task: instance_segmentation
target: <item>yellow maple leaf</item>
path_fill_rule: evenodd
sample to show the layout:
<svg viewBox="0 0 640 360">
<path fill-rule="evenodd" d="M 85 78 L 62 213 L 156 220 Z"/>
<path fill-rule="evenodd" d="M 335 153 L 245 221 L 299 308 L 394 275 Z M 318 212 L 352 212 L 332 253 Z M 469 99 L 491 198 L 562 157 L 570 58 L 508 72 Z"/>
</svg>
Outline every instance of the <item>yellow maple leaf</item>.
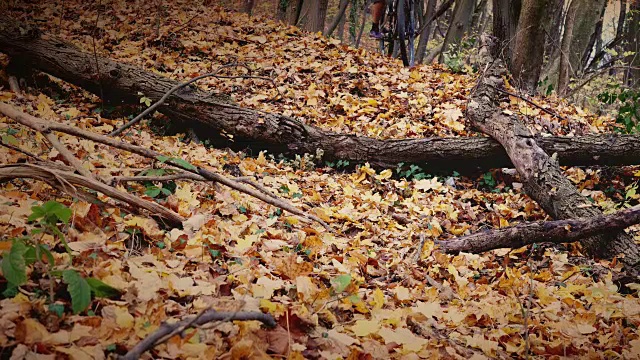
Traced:
<svg viewBox="0 0 640 360">
<path fill-rule="evenodd" d="M 376 320 L 357 320 L 355 324 L 351 328 L 352 332 L 357 336 L 362 337 L 372 334 L 377 333 L 380 328 L 380 323 Z"/>
</svg>

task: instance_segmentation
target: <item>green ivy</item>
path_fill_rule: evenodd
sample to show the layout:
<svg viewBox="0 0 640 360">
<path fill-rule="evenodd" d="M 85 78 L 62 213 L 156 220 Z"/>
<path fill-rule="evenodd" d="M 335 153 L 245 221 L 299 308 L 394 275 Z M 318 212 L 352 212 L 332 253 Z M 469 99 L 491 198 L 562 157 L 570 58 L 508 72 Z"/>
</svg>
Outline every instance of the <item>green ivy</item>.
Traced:
<svg viewBox="0 0 640 360">
<path fill-rule="evenodd" d="M 616 118 L 616 123 L 623 125 L 624 129 L 619 131 L 627 133 L 636 133 L 640 132 L 640 90 L 637 89 L 621 88 L 619 84 L 611 85 L 608 90 L 597 95 L 598 100 L 605 104 L 610 105 L 616 104 L 619 105 L 618 112 Z"/>
</svg>

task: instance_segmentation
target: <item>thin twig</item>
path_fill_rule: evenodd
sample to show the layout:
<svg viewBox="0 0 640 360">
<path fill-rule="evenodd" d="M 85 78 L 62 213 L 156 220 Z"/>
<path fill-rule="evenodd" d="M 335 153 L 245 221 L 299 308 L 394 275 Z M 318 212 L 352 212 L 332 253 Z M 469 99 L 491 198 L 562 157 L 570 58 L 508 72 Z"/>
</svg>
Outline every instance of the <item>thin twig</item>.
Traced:
<svg viewBox="0 0 640 360">
<path fill-rule="evenodd" d="M 426 239 L 424 235 L 425 234 L 420 234 L 420 243 L 418 247 L 414 256 L 414 262 L 416 262 L 420 259 Z"/>
<path fill-rule="evenodd" d="M 0 146 L 3 146 L 15 151 L 23 154 L 36 160 L 41 160 L 40 158 L 33 154 L 25 150 L 21 149 L 20 148 L 3 142 L 1 138 L 0 140 Z"/>
<path fill-rule="evenodd" d="M 260 321 L 268 327 L 276 327 L 276 320 L 269 314 L 258 312 L 218 312 L 214 310 L 209 310 L 200 314 L 195 318 L 189 318 L 173 324 L 163 323 L 160 328 L 148 336 L 135 346 L 120 359 L 125 360 L 130 360 L 137 359 L 145 352 L 153 348 L 158 342 L 162 338 L 171 333 L 176 329 L 183 328 L 187 323 L 191 326 L 199 326 L 214 321 L 248 321 L 255 320 Z"/>
<path fill-rule="evenodd" d="M 78 159 L 61 143 L 56 135 L 50 132 L 44 134 L 45 137 L 52 145 L 69 163 L 72 166 L 82 175 L 88 178 L 92 179 L 96 179 L 94 175 L 88 170 L 83 166 L 79 159 Z"/>
<path fill-rule="evenodd" d="M 200 13 L 196 13 L 195 15 L 188 20 L 179 28 L 170 32 L 176 34 L 186 28 L 189 24 L 192 21 L 197 17 L 201 14 Z"/>
<path fill-rule="evenodd" d="M 550 115 L 558 118 L 565 121 L 569 121 L 568 119 L 554 112 L 543 107 L 532 101 L 521 95 L 515 94 L 511 92 L 502 89 L 494 86 L 488 83 L 484 84 L 500 92 L 523 100 L 529 104 L 537 108 Z"/>
</svg>

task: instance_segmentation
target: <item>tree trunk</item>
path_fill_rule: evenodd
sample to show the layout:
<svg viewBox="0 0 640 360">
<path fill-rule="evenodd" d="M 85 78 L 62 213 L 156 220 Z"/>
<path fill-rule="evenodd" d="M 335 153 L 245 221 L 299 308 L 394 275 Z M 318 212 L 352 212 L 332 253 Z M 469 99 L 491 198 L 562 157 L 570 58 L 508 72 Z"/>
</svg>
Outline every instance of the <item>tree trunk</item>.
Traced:
<svg viewBox="0 0 640 360">
<path fill-rule="evenodd" d="M 302 8 L 302 4 L 303 0 L 285 0 L 287 8 L 286 13 L 288 14 L 286 15 L 289 25 L 297 25 L 300 19 L 301 12 Z"/>
<path fill-rule="evenodd" d="M 459 51 L 459 44 L 462 39 L 468 32 L 471 28 L 471 22 L 475 6 L 475 0 L 458 0 L 455 4 L 453 16 L 449 25 L 445 38 L 441 55 L 439 61 L 444 62 L 446 52 L 447 53 Z"/>
<path fill-rule="evenodd" d="M 511 66 L 511 50 L 515 36 L 519 17 L 521 4 L 520 0 L 493 0 L 493 35 L 496 39 L 496 44 L 492 45 L 491 53 L 494 58 L 499 58 L 504 60 L 508 66 Z"/>
<path fill-rule="evenodd" d="M 566 16 L 560 51 L 560 57 L 558 69 L 558 75 L 557 90 L 559 94 L 565 94 L 569 83 L 570 77 L 572 73 L 570 59 L 571 44 L 573 35 L 573 31 L 576 18 L 577 10 L 579 4 L 579 0 L 573 0 L 570 4 Z"/>
<path fill-rule="evenodd" d="M 629 11 L 629 19 L 628 19 L 625 31 L 625 51 L 632 53 L 625 60 L 630 67 L 625 73 L 625 83 L 630 86 L 637 87 L 640 82 L 640 20 L 640 1 L 636 1 L 631 3 Z"/>
<path fill-rule="evenodd" d="M 531 94 L 535 93 L 543 64 L 544 56 L 545 26 L 548 15 L 545 10 L 546 10 L 549 0 L 523 0 L 515 37 L 514 45 L 511 60 L 512 61 L 511 72 L 515 80 L 515 84 L 519 89 L 527 91 Z"/>
<path fill-rule="evenodd" d="M 365 0 L 362 10 L 362 21 L 360 25 L 356 40 L 355 41 L 355 48 L 359 48 L 361 39 L 364 32 L 367 16 L 367 7 L 369 4 L 369 0 Z"/>
<path fill-rule="evenodd" d="M 616 29 L 616 38 L 621 37 L 622 37 L 624 33 L 625 25 L 627 2 L 626 0 L 621 0 L 620 2 L 620 6 L 617 24 Z"/>
<path fill-rule="evenodd" d="M 277 4 L 277 20 L 282 21 L 284 21 L 283 22 L 287 20 L 287 16 L 288 0 L 276 0 Z"/>
<path fill-rule="evenodd" d="M 484 14 L 487 7 L 488 0 L 480 0 L 474 11 L 472 18 L 471 25 L 471 31 L 474 32 L 478 29 L 482 15 Z"/>
<path fill-rule="evenodd" d="M 498 60 L 495 65 L 487 70 L 471 99 L 467 108 L 467 116 L 474 125 L 497 140 L 505 149 L 517 170 L 526 192 L 533 199 L 551 216 L 555 219 L 594 218 L 602 215 L 601 211 L 579 193 L 573 185 L 561 172 L 556 159 L 547 155 L 531 136 L 529 131 L 516 116 L 504 114 L 497 105 L 506 96 L 496 89 L 504 88 L 505 69 Z M 636 271 L 640 262 L 640 247 L 631 235 L 621 231 L 581 239 L 581 243 L 586 253 L 598 258 L 612 258 L 624 253 L 621 261 L 629 270 Z"/>
<path fill-rule="evenodd" d="M 433 9 L 433 12 L 431 12 L 431 5 L 435 6 L 436 0 L 429 0 L 429 4 L 427 7 L 427 11 L 425 15 L 426 20 L 424 20 L 421 26 L 422 29 L 417 51 L 417 62 L 422 62 L 426 51 L 426 47 L 429 37 L 432 31 L 434 22 L 442 15 L 448 10 L 453 3 L 453 0 L 448 0 L 443 3 L 437 10 Z M 430 56 L 430 60 L 426 63 L 430 63 L 434 58 Z"/>
<path fill-rule="evenodd" d="M 347 17 L 346 15 L 342 17 L 338 25 L 338 30 L 337 28 L 338 33 L 338 37 L 342 43 L 343 40 L 344 42 L 344 31 Z M 349 4 L 352 1 L 348 1 Z"/>
<path fill-rule="evenodd" d="M 419 39 L 416 51 L 416 63 L 422 63 L 426 50 L 427 44 L 429 40 L 430 35 L 433 29 L 432 23 L 427 24 L 431 18 L 435 15 L 436 7 L 437 0 L 428 0 L 425 13 L 423 17 L 422 23 L 424 24 L 422 31 L 419 36 Z"/>
<path fill-rule="evenodd" d="M 255 5 L 255 0 L 244 0 L 243 12 L 244 12 L 250 15 L 251 17 L 253 9 Z"/>
<path fill-rule="evenodd" d="M 344 16 L 349 0 L 340 0 L 340 3 L 338 11 L 334 19 L 324 34 L 324 36 L 329 37 L 338 26 L 340 22 L 344 19 Z"/>
<path fill-rule="evenodd" d="M 158 110 L 171 118 L 202 129 L 201 133 L 210 134 L 223 132 L 234 136 L 234 143 L 217 142 L 220 147 L 232 145 L 242 148 L 249 147 L 256 151 L 268 150 L 274 153 L 297 154 L 316 154 L 318 149 L 324 152 L 323 160 L 347 160 L 351 162 L 368 162 L 377 167 L 394 168 L 399 162 L 428 164 L 430 171 L 458 171 L 507 167 L 512 166 L 504 150 L 496 141 L 486 137 L 405 139 L 401 140 L 381 140 L 358 136 L 332 133 L 282 115 L 266 113 L 238 107 L 191 86 L 174 93 Z M 12 57 L 12 61 L 17 61 L 45 72 L 96 94 L 104 94 L 105 99 L 117 104 L 124 103 L 139 104 L 139 91 L 155 102 L 179 82 L 148 72 L 133 66 L 97 57 L 100 66 L 96 67 L 95 57 L 80 51 L 72 45 L 53 38 L 37 39 L 27 37 L 29 33 L 22 35 L 21 28 L 7 29 L 0 20 L 0 50 Z M 629 135 L 593 135 L 581 137 L 534 137 L 548 153 L 558 153 L 561 163 L 568 166 L 596 164 L 619 165 L 638 164 L 640 160 L 640 137 Z M 95 68 L 100 68 L 100 77 L 95 72 Z"/>
<path fill-rule="evenodd" d="M 310 32 L 323 32 L 328 2 L 328 0 L 303 0 L 301 13 L 298 25 Z"/>
<path fill-rule="evenodd" d="M 606 0 L 572 0 L 567 15 L 565 23 L 565 31 L 562 41 L 562 51 L 559 71 L 558 90 L 560 94 L 566 93 L 570 77 L 582 70 L 582 59 L 590 44 L 590 40 L 596 28 L 597 21 L 602 11 L 602 7 L 606 6 Z"/>
<path fill-rule="evenodd" d="M 545 43 L 545 53 L 548 54 L 550 59 L 555 59 L 559 53 L 563 26 L 564 12 L 564 6 L 565 0 L 550 0 L 549 5 L 548 12 L 550 19 L 550 25 L 547 37 Z"/>
<path fill-rule="evenodd" d="M 606 8 L 606 3 L 602 6 L 600 15 L 596 24 L 593 32 L 586 47 L 585 51 L 582 57 L 581 65 L 581 69 L 586 69 L 589 64 L 590 57 L 593 52 L 598 53 L 602 45 L 602 36 L 603 24 Z M 595 50 L 593 49 L 595 45 Z"/>
</svg>

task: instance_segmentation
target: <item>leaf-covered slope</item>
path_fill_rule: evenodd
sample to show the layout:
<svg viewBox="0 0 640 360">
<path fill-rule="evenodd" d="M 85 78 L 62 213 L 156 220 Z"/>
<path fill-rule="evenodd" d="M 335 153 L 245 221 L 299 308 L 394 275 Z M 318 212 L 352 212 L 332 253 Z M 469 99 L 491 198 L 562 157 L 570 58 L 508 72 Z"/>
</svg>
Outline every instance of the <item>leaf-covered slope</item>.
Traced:
<svg viewBox="0 0 640 360">
<path fill-rule="evenodd" d="M 434 249 L 434 240 L 545 217 L 537 205 L 519 191 L 512 178 L 501 173 L 487 174 L 478 182 L 456 177 L 441 179 L 413 177 L 397 180 L 391 169 L 377 172 L 365 165 L 348 174 L 310 166 L 308 158 L 279 162 L 263 154 L 253 157 L 181 142 L 178 137 L 157 137 L 144 126 L 125 139 L 230 175 L 254 176 L 269 190 L 329 222 L 337 233 L 330 234 L 252 198 L 213 184 L 177 181 L 174 193 L 159 201 L 189 219 L 183 230 L 164 231 L 152 220 L 73 200 L 39 182 L 18 180 L 3 184 L 0 194 L 0 232 L 4 251 L 10 238 L 27 234 L 35 226 L 26 222 L 32 204 L 57 199 L 74 209 L 72 225 L 63 229 L 74 252 L 73 267 L 126 292 L 117 300 L 94 300 L 89 312 L 73 317 L 69 301 L 62 295 L 57 300 L 67 306 L 62 318 L 50 311 L 35 270 L 19 295 L 1 300 L 0 320 L 6 330 L 0 333 L 0 346 L 15 346 L 13 353 L 38 352 L 100 358 L 105 351 L 122 351 L 133 346 L 167 319 L 194 314 L 209 306 L 222 311 L 257 310 L 272 313 L 280 325 L 274 330 L 261 329 L 258 322 L 226 323 L 195 331 L 157 347 L 154 357 L 279 358 L 291 351 L 291 358 L 404 357 L 522 357 L 529 356 L 634 357 L 640 352 L 640 307 L 636 296 L 618 294 L 609 273 L 592 277 L 588 266 L 577 266 L 575 246 L 492 251 L 482 255 L 445 255 Z M 96 31 L 97 4 L 66 1 L 62 17 L 62 6 L 31 4 L 15 14 L 41 19 L 49 29 L 92 53 L 94 33 L 97 52 L 184 80 L 232 61 L 247 62 L 255 75 L 273 77 L 284 99 L 270 103 L 276 92 L 269 81 L 244 79 L 204 80 L 202 86 L 217 92 L 229 92 L 240 104 L 274 112 L 286 112 L 328 129 L 385 137 L 468 134 L 460 112 L 475 76 L 453 74 L 424 66 L 409 72 L 396 62 L 259 18 L 227 12 L 220 8 L 171 1 L 163 18 L 160 41 L 155 39 L 155 4 L 108 3 L 101 8 Z M 100 100 L 62 83 L 71 95 L 57 101 L 43 94 L 28 94 L 23 102 L 3 88 L 0 98 L 38 117 L 107 133 L 124 120 L 99 115 Z M 143 158 L 63 135 L 61 140 L 96 173 L 105 176 L 129 175 L 152 164 Z M 614 204 L 603 192 L 599 170 L 568 169 L 567 174 L 597 205 L 612 211 Z M 594 116 L 578 116 L 574 107 L 557 103 L 553 109 L 574 120 L 556 128 L 554 132 L 602 130 Z M 51 160 L 62 159 L 35 134 L 22 129 L 14 135 L 20 147 Z M 0 163 L 24 161 L 26 156 L 1 148 Z M 129 182 L 119 188 L 144 196 L 149 187 Z M 6 118 L 0 118 L 0 132 L 4 135 L 19 127 Z M 556 121 L 542 113 L 529 118 L 530 125 Z M 58 267 L 69 266 L 69 257 L 62 250 L 55 253 Z M 170 34 L 198 14 L 174 39 Z M 635 204 L 638 196 L 627 191 L 629 203 Z M 510 111 L 519 111 L 523 102 L 513 102 Z M 615 270 L 617 264 L 601 260 L 600 264 Z M 39 240 L 54 246 L 53 237 Z M 244 72 L 240 67 L 225 74 Z M 424 237 L 423 252 L 417 251 Z"/>
</svg>

